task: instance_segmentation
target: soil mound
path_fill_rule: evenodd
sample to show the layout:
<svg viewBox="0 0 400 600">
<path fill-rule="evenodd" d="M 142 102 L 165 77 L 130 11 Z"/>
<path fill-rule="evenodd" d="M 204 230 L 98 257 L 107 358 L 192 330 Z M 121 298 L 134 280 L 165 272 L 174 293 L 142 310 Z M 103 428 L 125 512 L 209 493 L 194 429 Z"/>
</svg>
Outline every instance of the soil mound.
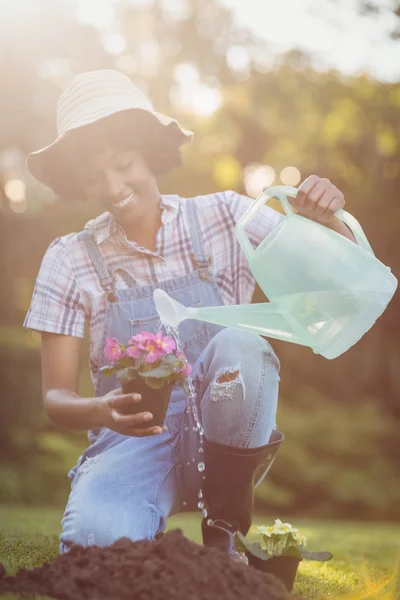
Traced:
<svg viewBox="0 0 400 600">
<path fill-rule="evenodd" d="M 67 553 L 58 557 L 52 562 L 30 570 L 22 569 L 14 576 L 5 576 L 0 564 L 0 595 L 11 593 L 23 596 L 38 594 L 62 600 L 243 600 L 288 600 L 293 598 L 276 578 L 234 561 L 217 549 L 203 547 L 187 539 L 180 530 L 172 530 L 156 541 L 143 540 L 135 543 L 126 538 L 121 538 L 112 545 L 104 548 L 75 546 Z"/>
</svg>

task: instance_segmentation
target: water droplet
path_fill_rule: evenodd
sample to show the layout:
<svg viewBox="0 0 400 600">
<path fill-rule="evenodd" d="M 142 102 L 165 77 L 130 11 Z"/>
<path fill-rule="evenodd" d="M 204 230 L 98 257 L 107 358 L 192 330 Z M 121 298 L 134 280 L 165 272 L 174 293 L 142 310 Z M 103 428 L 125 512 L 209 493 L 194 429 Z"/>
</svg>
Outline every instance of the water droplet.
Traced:
<svg viewBox="0 0 400 600">
<path fill-rule="evenodd" d="M 200 500 L 198 503 L 198 508 L 203 509 L 204 507 L 204 501 Z"/>
<path fill-rule="evenodd" d="M 204 449 L 201 447 L 200 446 L 198 452 L 200 453 L 204 453 Z"/>
<path fill-rule="evenodd" d="M 198 494 L 198 498 L 202 498 L 203 497 L 203 493 L 201 489 L 199 489 Z"/>
<path fill-rule="evenodd" d="M 188 461 L 187 464 L 187 466 L 190 466 L 190 461 Z"/>
<path fill-rule="evenodd" d="M 198 470 L 199 472 L 203 472 L 205 470 L 205 466 L 204 462 L 200 462 L 199 464 L 198 462 Z"/>
<path fill-rule="evenodd" d="M 208 516 L 208 513 L 206 508 L 203 508 L 202 513 L 202 517 L 205 518 Z"/>
<path fill-rule="evenodd" d="M 195 458 L 192 458 L 192 463 L 195 462 Z"/>
<path fill-rule="evenodd" d="M 194 431 L 198 431 L 198 427 L 197 426 L 193 426 L 192 430 Z"/>
<path fill-rule="evenodd" d="M 187 502 L 185 501 L 183 501 L 183 506 L 186 506 L 187 504 Z"/>
<path fill-rule="evenodd" d="M 206 480 L 206 476 L 203 476 L 203 480 Z"/>
<path fill-rule="evenodd" d="M 189 430 L 188 426 L 185 425 L 184 427 L 184 431 L 188 431 Z"/>
</svg>

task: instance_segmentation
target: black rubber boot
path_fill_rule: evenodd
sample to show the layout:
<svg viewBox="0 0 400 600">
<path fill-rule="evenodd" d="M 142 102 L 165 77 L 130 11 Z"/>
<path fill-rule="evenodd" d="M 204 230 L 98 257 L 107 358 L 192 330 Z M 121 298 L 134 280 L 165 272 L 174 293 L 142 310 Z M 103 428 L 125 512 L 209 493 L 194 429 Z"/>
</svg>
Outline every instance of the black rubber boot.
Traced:
<svg viewBox="0 0 400 600">
<path fill-rule="evenodd" d="M 236 550 L 236 532 L 240 531 L 245 536 L 251 525 L 254 500 L 254 487 L 264 479 L 284 438 L 283 434 L 274 429 L 267 445 L 256 448 L 245 449 L 222 445 L 204 438 L 205 465 L 206 464 L 204 492 L 208 516 L 201 521 L 203 545 L 219 548 L 236 559 L 247 563 L 246 556 L 239 556 Z"/>
</svg>

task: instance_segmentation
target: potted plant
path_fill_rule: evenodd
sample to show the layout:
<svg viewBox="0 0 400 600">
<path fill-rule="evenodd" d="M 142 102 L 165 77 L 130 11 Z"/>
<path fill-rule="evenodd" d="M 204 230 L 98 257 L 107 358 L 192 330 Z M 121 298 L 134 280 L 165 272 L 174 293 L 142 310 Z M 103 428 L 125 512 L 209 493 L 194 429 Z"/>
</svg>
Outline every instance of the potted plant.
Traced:
<svg viewBox="0 0 400 600">
<path fill-rule="evenodd" d="M 332 554 L 328 552 L 313 552 L 306 549 L 307 538 L 289 523 L 282 523 L 281 519 L 276 519 L 274 525 L 269 527 L 261 526 L 257 527 L 258 533 L 261 539 L 259 542 L 251 543 L 238 531 L 237 536 L 237 550 L 245 553 L 251 565 L 260 570 L 274 575 L 282 581 L 290 593 L 292 590 L 300 561 L 304 559 L 318 561 L 326 561 L 332 559 Z"/>
<path fill-rule="evenodd" d="M 109 365 L 103 366 L 100 370 L 103 375 L 110 377 L 115 373 L 124 393 L 136 393 L 141 394 L 142 398 L 141 402 L 129 408 L 129 413 L 150 412 L 154 415 L 150 425 L 163 425 L 173 384 L 180 383 L 187 395 L 189 392 L 186 380 L 192 369 L 183 353 L 177 349 L 175 341 L 170 336 L 163 336 L 162 331 L 153 334 L 144 330 L 138 334 L 131 337 L 126 345 L 122 344 L 117 338 L 107 338 L 104 350 L 104 356 L 110 361 Z M 143 423 L 140 428 L 148 427 L 149 423 Z"/>
</svg>

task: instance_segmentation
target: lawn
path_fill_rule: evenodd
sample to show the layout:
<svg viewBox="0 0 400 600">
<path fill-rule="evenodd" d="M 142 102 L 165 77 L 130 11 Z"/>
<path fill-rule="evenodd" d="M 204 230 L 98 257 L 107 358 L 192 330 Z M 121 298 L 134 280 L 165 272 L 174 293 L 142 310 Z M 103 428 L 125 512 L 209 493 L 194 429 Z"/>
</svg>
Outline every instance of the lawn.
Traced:
<svg viewBox="0 0 400 600">
<path fill-rule="evenodd" d="M 400 600 L 400 524 L 391 524 L 332 522 L 296 519 L 295 523 L 308 538 L 310 549 L 329 550 L 335 557 L 328 563 L 313 563 L 304 561 L 300 564 L 299 573 L 294 592 L 309 600 Z M 0 560 L 5 566 L 9 574 L 23 567 L 28 568 L 53 560 L 58 554 L 58 536 L 60 527 L 61 511 L 53 508 L 28 508 L 0 506 Z M 186 535 L 195 541 L 200 542 L 199 516 L 195 514 L 186 514 L 173 517 L 169 522 L 169 528 L 181 527 Z M 253 524 L 270 524 L 265 518 L 257 517 Z M 250 535 L 254 536 L 254 525 Z"/>
</svg>

